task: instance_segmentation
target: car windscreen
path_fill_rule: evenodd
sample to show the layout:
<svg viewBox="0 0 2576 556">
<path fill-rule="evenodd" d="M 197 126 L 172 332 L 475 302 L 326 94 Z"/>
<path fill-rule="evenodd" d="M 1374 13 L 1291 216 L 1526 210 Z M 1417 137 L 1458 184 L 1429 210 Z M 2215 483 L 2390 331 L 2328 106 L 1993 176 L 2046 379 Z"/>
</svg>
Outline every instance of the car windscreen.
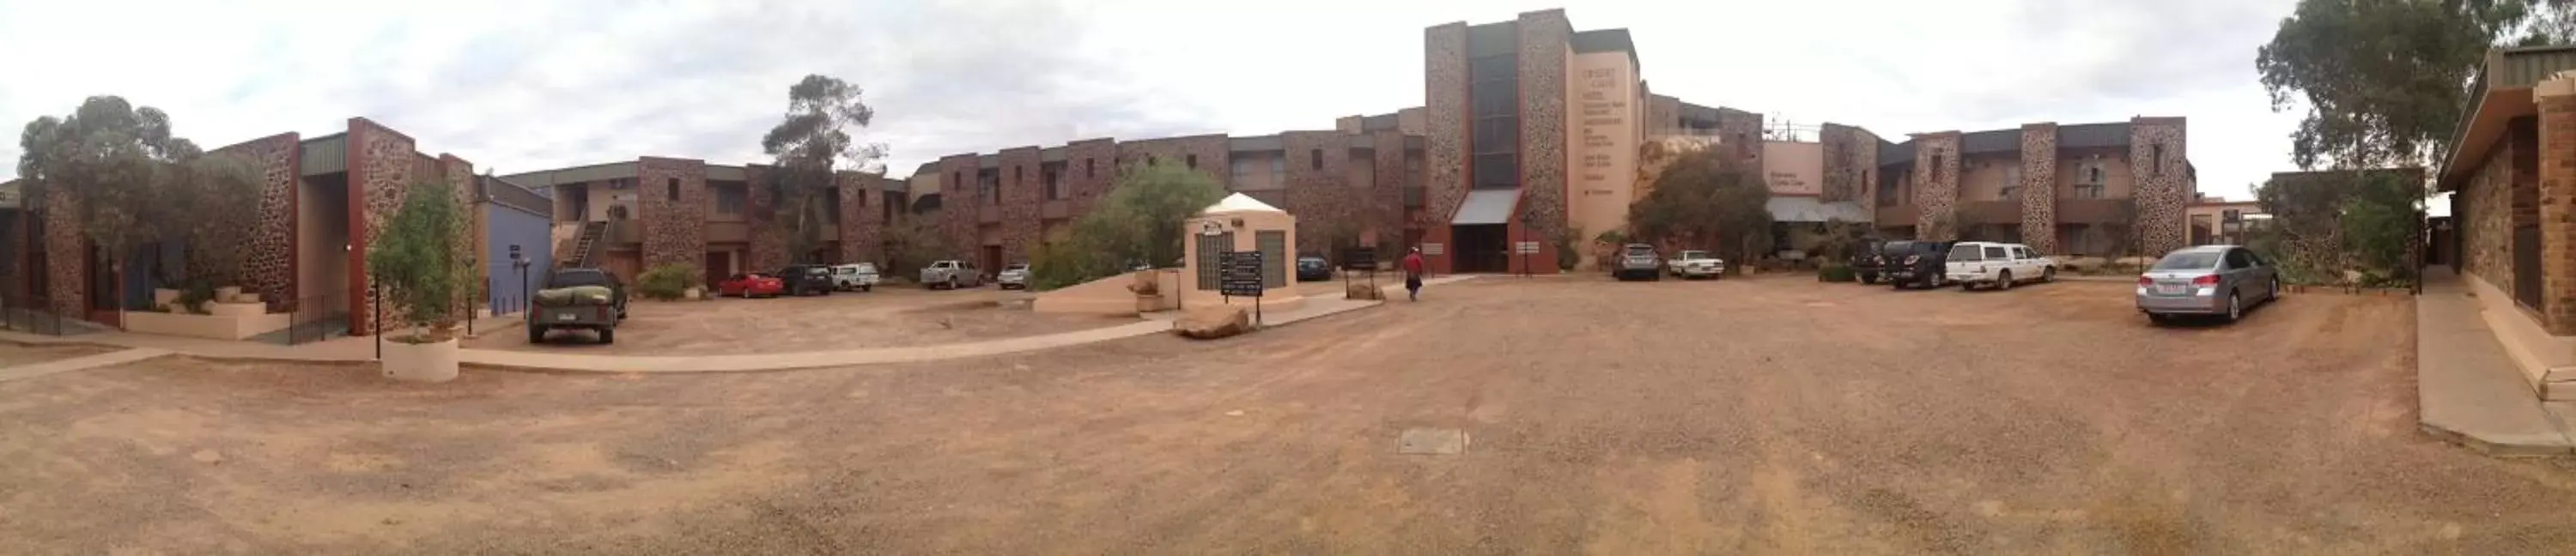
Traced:
<svg viewBox="0 0 2576 556">
<path fill-rule="evenodd" d="M 2203 270 L 2215 268 L 2222 254 L 2215 252 L 2183 252 L 2169 254 L 2158 261 L 2151 269 L 2162 271 L 2191 270 Z"/>
<path fill-rule="evenodd" d="M 1982 260 L 1982 251 L 1980 246 L 1965 244 L 1952 247 L 1946 259 L 1953 262 L 1966 261 L 1975 261 Z"/>
<path fill-rule="evenodd" d="M 548 283 L 550 287 L 608 286 L 612 284 L 606 274 L 598 271 L 565 271 L 553 274 Z"/>
</svg>

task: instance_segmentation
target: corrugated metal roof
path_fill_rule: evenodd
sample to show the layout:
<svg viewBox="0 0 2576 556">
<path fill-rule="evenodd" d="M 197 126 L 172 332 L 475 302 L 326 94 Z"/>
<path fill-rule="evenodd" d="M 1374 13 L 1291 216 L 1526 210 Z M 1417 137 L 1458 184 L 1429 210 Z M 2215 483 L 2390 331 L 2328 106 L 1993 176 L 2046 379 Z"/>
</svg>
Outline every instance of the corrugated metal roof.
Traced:
<svg viewBox="0 0 2576 556">
<path fill-rule="evenodd" d="M 478 188 L 483 198 L 496 204 L 512 208 L 540 216 L 551 216 L 552 200 L 525 187 L 500 178 L 488 176 L 477 176 Z"/>
<path fill-rule="evenodd" d="M 2555 45 L 2500 50 L 2490 53 L 2484 73 L 2491 74 L 2483 77 L 2488 89 L 2531 87 L 2561 71 L 2576 69 L 2576 45 Z"/>
<path fill-rule="evenodd" d="M 1063 147 L 1049 147 L 1041 150 L 1041 162 L 1063 162 L 1065 159 L 1065 151 Z"/>
<path fill-rule="evenodd" d="M 1230 152 L 1246 152 L 1279 151 L 1284 149 L 1284 141 L 1280 135 L 1274 134 L 1261 136 L 1247 136 L 1229 137 L 1228 145 Z"/>
<path fill-rule="evenodd" d="M 2067 125 L 2057 127 L 2057 147 L 2061 149 L 2080 148 L 2124 147 L 2129 145 L 2131 124 L 2127 122 L 2108 122 L 2102 123 Z M 2018 153 L 2020 149 L 2021 128 L 1962 133 L 1960 137 L 1962 154 Z M 1910 139 L 1901 143 L 1888 143 L 1883 140 L 1878 152 L 1878 165 L 1883 166 L 1912 162 L 1915 155 L 1915 142 Z"/>
<path fill-rule="evenodd" d="M 2127 122 L 2108 122 L 2103 123 L 2068 125 L 2058 126 L 2058 147 L 2062 149 L 2069 148 L 2124 147 L 2129 145 L 2131 140 L 2131 124 Z"/>
<path fill-rule="evenodd" d="M 1882 143 L 1878 153 L 1878 165 L 1883 166 L 1904 163 L 1912 163 L 1915 157 L 1915 147 L 1913 141 L 1909 140 L 1902 143 Z"/>
<path fill-rule="evenodd" d="M 1519 193 L 1518 189 L 1480 189 L 1470 191 L 1453 220 L 1454 225 L 1463 225 L 1506 224 Z"/>
<path fill-rule="evenodd" d="M 747 169 L 742 166 L 707 165 L 705 179 L 711 181 L 747 181 L 748 177 Z"/>
<path fill-rule="evenodd" d="M 340 133 L 305 140 L 300 143 L 300 175 L 307 177 L 343 172 L 347 171 L 346 134 Z"/>
<path fill-rule="evenodd" d="M 2021 149 L 2021 129 L 2010 129 L 1982 131 L 1962 134 L 1960 140 L 1962 154 L 1984 154 L 2006 152 L 2018 153 Z"/>
<path fill-rule="evenodd" d="M 1775 222 L 1824 222 L 1834 219 L 1852 222 L 1870 222 L 1873 218 L 1872 212 L 1853 201 L 1826 203 L 1816 197 L 1794 196 L 1773 196 L 1765 204 Z"/>
<path fill-rule="evenodd" d="M 596 164 L 499 176 L 510 182 L 531 188 L 548 188 L 556 185 L 637 177 L 635 161 Z"/>
<path fill-rule="evenodd" d="M 982 169 L 996 169 L 1000 168 L 1000 163 L 997 155 L 993 155 L 988 154 L 978 156 L 979 167 Z"/>
</svg>

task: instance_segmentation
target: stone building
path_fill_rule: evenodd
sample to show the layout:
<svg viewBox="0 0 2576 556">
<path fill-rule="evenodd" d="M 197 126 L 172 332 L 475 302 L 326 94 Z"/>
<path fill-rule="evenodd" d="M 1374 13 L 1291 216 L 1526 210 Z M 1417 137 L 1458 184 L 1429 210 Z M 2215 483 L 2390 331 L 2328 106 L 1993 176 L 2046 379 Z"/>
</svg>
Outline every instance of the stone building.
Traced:
<svg viewBox="0 0 2576 556">
<path fill-rule="evenodd" d="M 2485 310 L 2486 321 L 2535 389 L 2548 399 L 2576 399 L 2576 330 L 2576 205 L 2567 201 L 2576 198 L 2576 73 L 2576 46 L 2547 46 L 2490 51 L 2479 73 L 2455 139 L 2444 148 L 2435 187 L 2451 193 L 2451 213 L 2458 229 L 2451 252 L 2459 253 L 2459 272 Z"/>
<path fill-rule="evenodd" d="M 2135 253 L 2154 256 L 2188 245 L 2186 206 L 2198 197 L 2196 168 L 2186 159 L 2185 120 L 2179 117 L 2138 117 L 2126 122 L 2080 124 L 2032 123 L 2019 128 L 1971 132 L 1948 131 L 1912 134 L 1906 142 L 1879 145 L 1876 173 L 1858 181 L 1860 198 L 1871 199 L 1877 225 L 1887 237 L 2020 242 L 2046 253 L 2088 255 Z"/>
<path fill-rule="evenodd" d="M 790 257 L 790 215 L 779 209 L 780 197 L 766 178 L 770 165 L 714 165 L 698 159 L 641 157 L 631 160 L 505 175 L 500 179 L 543 193 L 551 199 L 552 227 L 548 241 L 556 263 L 574 267 L 598 267 L 631 282 L 645 270 L 662 265 L 683 265 L 699 269 L 705 283 L 712 284 L 731 274 L 773 270 L 798 260 L 829 264 L 880 260 L 882 229 L 911 213 L 907 182 L 867 173 L 838 172 L 831 188 L 823 189 L 811 251 L 800 257 Z"/>
</svg>

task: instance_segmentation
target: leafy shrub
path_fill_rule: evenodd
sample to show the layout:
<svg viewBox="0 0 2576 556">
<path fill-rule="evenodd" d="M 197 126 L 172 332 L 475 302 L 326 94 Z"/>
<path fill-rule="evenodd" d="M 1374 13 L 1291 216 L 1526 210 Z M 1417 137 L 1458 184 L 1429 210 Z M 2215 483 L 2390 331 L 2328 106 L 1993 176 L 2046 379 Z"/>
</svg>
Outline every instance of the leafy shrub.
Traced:
<svg viewBox="0 0 2576 556">
<path fill-rule="evenodd" d="M 700 274 L 700 270 L 693 265 L 681 264 L 665 264 L 651 268 L 639 276 L 636 288 L 638 295 L 648 299 L 668 301 L 681 298 Z"/>
<path fill-rule="evenodd" d="M 1820 281 L 1827 282 L 1851 282 L 1856 280 L 1856 272 L 1850 266 L 1839 264 L 1828 264 L 1819 268 L 1818 275 Z"/>
</svg>

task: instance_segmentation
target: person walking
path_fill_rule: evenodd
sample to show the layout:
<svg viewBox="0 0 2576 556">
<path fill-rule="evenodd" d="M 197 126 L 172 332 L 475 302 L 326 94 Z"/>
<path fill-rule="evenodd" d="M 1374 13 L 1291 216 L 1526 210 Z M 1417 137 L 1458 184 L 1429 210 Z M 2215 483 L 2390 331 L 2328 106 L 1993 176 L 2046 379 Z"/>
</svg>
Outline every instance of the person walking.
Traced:
<svg viewBox="0 0 2576 556">
<path fill-rule="evenodd" d="M 1413 248 L 1401 261 L 1401 268 L 1405 275 L 1405 286 L 1408 291 L 1408 300 L 1413 301 L 1419 301 L 1419 292 L 1423 285 L 1424 263 L 1419 246 Z"/>
</svg>

